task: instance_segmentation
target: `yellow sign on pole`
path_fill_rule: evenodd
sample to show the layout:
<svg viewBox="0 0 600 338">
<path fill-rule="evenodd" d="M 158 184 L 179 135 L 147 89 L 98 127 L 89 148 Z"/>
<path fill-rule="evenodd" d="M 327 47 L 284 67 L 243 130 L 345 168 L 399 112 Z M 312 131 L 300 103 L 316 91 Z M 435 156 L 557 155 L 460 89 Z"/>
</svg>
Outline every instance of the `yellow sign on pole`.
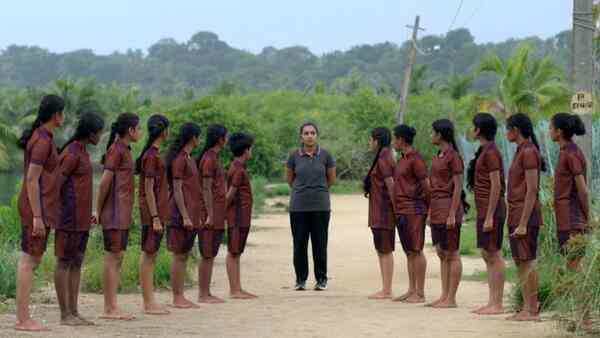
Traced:
<svg viewBox="0 0 600 338">
<path fill-rule="evenodd" d="M 593 95 L 589 92 L 577 92 L 573 97 L 571 103 L 571 109 L 573 113 L 580 114 L 591 114 L 593 111 Z"/>
</svg>

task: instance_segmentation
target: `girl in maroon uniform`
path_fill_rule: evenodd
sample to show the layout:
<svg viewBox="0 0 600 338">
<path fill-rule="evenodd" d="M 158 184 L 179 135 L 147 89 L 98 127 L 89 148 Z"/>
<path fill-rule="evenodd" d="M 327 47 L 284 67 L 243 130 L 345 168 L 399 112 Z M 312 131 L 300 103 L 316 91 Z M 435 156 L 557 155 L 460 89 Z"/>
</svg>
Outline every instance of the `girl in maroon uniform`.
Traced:
<svg viewBox="0 0 600 338">
<path fill-rule="evenodd" d="M 148 130 L 148 140 L 136 162 L 136 172 L 140 175 L 139 184 L 139 204 L 142 227 L 142 255 L 140 261 L 140 280 L 142 288 L 144 313 L 152 315 L 160 315 L 169 314 L 168 310 L 156 303 L 153 288 L 153 277 L 155 260 L 159 250 L 164 231 L 164 225 L 168 220 L 169 213 L 167 176 L 164 163 L 160 155 L 160 146 L 167 138 L 169 134 L 169 120 L 164 116 L 157 114 L 150 116 L 147 124 Z"/>
<path fill-rule="evenodd" d="M 179 133 L 169 148 L 166 158 L 166 171 L 170 186 L 169 211 L 170 217 L 167 230 L 167 242 L 168 248 L 172 253 L 171 278 L 173 297 L 173 306 L 177 308 L 196 308 L 197 305 L 185 298 L 184 291 L 185 276 L 187 260 L 192 249 L 201 221 L 200 211 L 201 205 L 201 194 L 200 179 L 196 164 L 191 155 L 192 151 L 199 145 L 200 127 L 194 123 L 185 123 L 180 128 Z"/>
<path fill-rule="evenodd" d="M 365 197 L 369 198 L 369 225 L 373 234 L 374 245 L 378 255 L 382 281 L 382 290 L 370 296 L 369 299 L 390 299 L 392 295 L 393 263 L 393 254 L 395 246 L 395 223 L 393 198 L 394 194 L 394 169 L 395 163 L 391 149 L 391 132 L 386 128 L 376 128 L 371 132 L 370 143 L 371 150 L 377 154 L 363 183 Z"/>
<path fill-rule="evenodd" d="M 571 238 L 585 233 L 585 228 L 589 221 L 589 201 L 586 174 L 587 168 L 586 160 L 582 151 L 573 141 L 573 135 L 581 136 L 586 134 L 585 126 L 579 116 L 566 113 L 560 113 L 553 116 L 550 126 L 550 135 L 553 141 L 560 145 L 560 155 L 556 166 L 554 178 L 554 205 L 557 224 L 557 233 L 560 246 L 563 253 L 568 254 L 568 243 Z M 581 257 L 572 257 L 568 256 L 568 267 L 573 270 L 579 270 Z"/>
<path fill-rule="evenodd" d="M 217 255 L 224 236 L 226 201 L 225 173 L 218 156 L 227 143 L 227 129 L 221 125 L 215 124 L 208 127 L 205 145 L 198 161 L 198 168 L 202 190 L 201 196 L 203 203 L 202 227 L 198 230 L 199 247 L 202 258 L 200 262 L 199 273 L 199 291 L 198 302 L 203 303 L 223 303 L 223 300 L 212 295 L 210 291 L 214 260 Z"/>
<path fill-rule="evenodd" d="M 55 253 L 57 260 L 54 278 L 57 297 L 61 312 L 61 325 L 92 325 L 93 323 L 83 318 L 78 312 L 78 302 L 81 268 L 85 253 L 91 225 L 98 221 L 92 216 L 93 204 L 93 169 L 91 160 L 86 148 L 89 144 L 96 145 L 99 141 L 104 124 L 103 118 L 95 114 L 91 113 L 82 115 L 76 128 L 74 136 L 64 145 L 60 152 L 60 167 L 62 174 L 61 193 L 61 203 L 62 209 L 61 218 L 56 228 L 55 235 Z"/>
<path fill-rule="evenodd" d="M 507 140 L 518 145 L 516 153 L 510 167 L 507 191 L 509 208 L 508 219 L 512 256 L 518 268 L 518 274 L 522 288 L 523 300 L 523 307 L 520 312 L 508 318 L 509 320 L 524 321 L 539 320 L 537 293 L 538 285 L 538 279 L 535 267 L 535 262 L 537 255 L 537 244 L 539 228 L 543 222 L 538 194 L 539 190 L 540 172 L 546 170 L 546 165 L 540 154 L 539 148 L 530 118 L 526 114 L 519 113 L 508 117 L 507 122 Z"/>
<path fill-rule="evenodd" d="M 99 216 L 99 222 L 103 227 L 104 249 L 105 253 L 104 260 L 103 290 L 104 294 L 104 312 L 100 318 L 115 320 L 130 320 L 136 318 L 131 314 L 123 312 L 117 305 L 117 295 L 123 256 L 128 244 L 129 228 L 132 223 L 132 212 L 134 201 L 134 182 L 135 164 L 131 156 L 130 144 L 138 141 L 141 135 L 139 125 L 139 117 L 131 113 L 122 113 L 112 125 L 109 140 L 107 144 L 107 151 L 102 160 L 104 167 L 96 203 L 96 209 Z"/>
<path fill-rule="evenodd" d="M 29 307 L 34 271 L 39 265 L 46 248 L 49 233 L 51 228 L 56 226 L 59 221 L 60 199 L 60 175 L 57 150 L 53 140 L 53 132 L 64 124 L 64 99 L 54 95 L 44 96 L 41 102 L 36 119 L 31 128 L 24 131 L 17 144 L 24 152 L 24 174 L 23 183 L 18 201 L 18 208 L 22 226 L 21 243 L 22 254 L 20 258 L 17 274 L 16 297 L 17 316 L 15 329 L 21 331 L 40 331 L 48 329 L 30 317 Z"/>
<path fill-rule="evenodd" d="M 394 173 L 395 193 L 394 199 L 397 222 L 397 227 L 401 243 L 407 257 L 407 266 L 409 278 L 409 290 L 403 295 L 393 300 L 411 303 L 420 303 L 425 302 L 424 287 L 427 262 L 423 251 L 425 235 L 425 226 L 430 195 L 430 187 L 427 178 L 427 166 L 423 158 L 412 145 L 416 133 L 415 129 L 406 125 L 399 125 L 394 130 L 395 139 L 394 146 L 397 151 L 401 152 L 402 156 L 396 165 Z"/>
<path fill-rule="evenodd" d="M 479 113 L 473 119 L 473 136 L 480 142 L 480 146 L 469 165 L 467 179 L 467 187 L 474 192 L 477 215 L 476 229 L 477 233 L 477 245 L 481 250 L 482 257 L 486 264 L 488 275 L 489 299 L 487 304 L 473 311 L 474 314 L 486 315 L 503 314 L 503 297 L 505 264 L 502 255 L 503 230 L 506 217 L 506 209 L 504 196 L 505 184 L 503 162 L 501 154 L 495 143 L 495 139 L 498 125 L 495 118 L 487 113 Z"/>
<path fill-rule="evenodd" d="M 457 307 L 456 296 L 462 273 L 462 264 L 459 252 L 461 223 L 463 215 L 470 207 L 465 200 L 465 194 L 463 190 L 463 177 L 464 165 L 455 141 L 453 122 L 446 119 L 436 120 L 432 125 L 432 143 L 439 148 L 438 154 L 433 157 L 430 179 L 431 185 L 431 200 L 429 215 L 433 242 L 440 260 L 442 287 L 442 293 L 439 299 L 427 305 L 438 308 L 452 308 Z"/>
</svg>

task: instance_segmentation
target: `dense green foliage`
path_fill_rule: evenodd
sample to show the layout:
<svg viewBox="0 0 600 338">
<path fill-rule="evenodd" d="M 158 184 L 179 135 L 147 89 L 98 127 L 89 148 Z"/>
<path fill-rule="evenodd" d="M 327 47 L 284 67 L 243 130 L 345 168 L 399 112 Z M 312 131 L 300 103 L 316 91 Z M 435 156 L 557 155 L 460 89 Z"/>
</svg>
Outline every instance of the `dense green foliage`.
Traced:
<svg viewBox="0 0 600 338">
<path fill-rule="evenodd" d="M 302 45 L 279 49 L 267 46 L 257 55 L 230 46 L 213 32 L 198 32 L 187 41 L 178 41 L 168 38 L 159 40 L 146 50 L 132 50 L 105 55 L 96 55 L 90 50 L 80 50 L 64 53 L 55 53 L 38 46 L 10 46 L 0 52 L 0 87 L 41 87 L 59 78 L 66 79 L 93 78 L 104 84 L 137 85 L 158 95 L 183 95 L 192 88 L 206 91 L 219 86 L 223 89 L 266 90 L 288 89 L 307 90 L 323 84 L 344 92 L 352 89 L 356 82 L 371 86 L 380 91 L 397 92 L 401 82 L 403 70 L 411 43 L 407 41 L 399 45 L 393 42 L 356 46 L 346 51 L 334 51 L 318 56 Z M 418 53 L 418 63 L 426 67 L 416 69 L 422 76 L 415 77 L 411 92 L 418 93 L 421 88 L 444 85 L 451 75 L 460 74 L 464 75 L 475 71 L 481 59 L 488 53 L 498 54 L 502 58 L 507 58 L 520 43 L 526 42 L 535 47 L 537 56 L 549 56 L 564 68 L 569 65 L 570 31 L 565 31 L 545 40 L 534 37 L 523 39 L 512 39 L 498 43 L 477 44 L 468 29 L 456 29 L 443 36 L 425 34 L 417 43 L 425 55 Z M 476 89 L 485 89 L 491 86 L 490 78 L 481 78 L 475 84 Z"/>
</svg>

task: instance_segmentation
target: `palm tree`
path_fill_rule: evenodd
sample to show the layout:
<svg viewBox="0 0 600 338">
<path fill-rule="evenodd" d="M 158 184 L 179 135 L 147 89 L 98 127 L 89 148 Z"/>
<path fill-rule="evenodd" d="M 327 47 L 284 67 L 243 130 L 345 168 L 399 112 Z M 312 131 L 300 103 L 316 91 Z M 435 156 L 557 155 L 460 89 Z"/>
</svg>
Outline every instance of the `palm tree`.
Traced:
<svg viewBox="0 0 600 338">
<path fill-rule="evenodd" d="M 479 68 L 479 73 L 493 73 L 498 77 L 497 88 L 498 103 L 502 106 L 506 116 L 517 112 L 530 113 L 535 112 L 550 113 L 569 104 L 570 92 L 563 80 L 564 76 L 563 70 L 549 57 L 535 59 L 531 56 L 532 48 L 525 45 L 518 48 L 508 60 L 503 60 L 494 54 L 487 55 L 482 61 Z"/>
<path fill-rule="evenodd" d="M 7 170 L 11 168 L 11 150 L 15 150 L 16 135 L 12 127 L 7 124 L 0 122 L 0 170 Z"/>
<path fill-rule="evenodd" d="M 460 75 L 454 75 L 449 79 L 448 84 L 441 91 L 448 93 L 452 100 L 454 105 L 453 109 L 449 112 L 449 116 L 450 120 L 454 120 L 454 119 L 457 114 L 458 106 L 459 101 L 469 93 L 469 91 L 472 87 L 474 79 L 473 76 L 469 75 L 462 76 Z"/>
</svg>

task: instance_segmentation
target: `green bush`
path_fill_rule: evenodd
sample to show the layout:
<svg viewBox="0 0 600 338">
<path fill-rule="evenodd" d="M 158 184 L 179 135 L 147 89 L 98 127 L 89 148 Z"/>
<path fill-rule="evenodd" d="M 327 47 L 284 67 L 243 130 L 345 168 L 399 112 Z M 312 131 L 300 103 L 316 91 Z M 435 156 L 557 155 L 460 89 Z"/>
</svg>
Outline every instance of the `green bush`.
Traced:
<svg viewBox="0 0 600 338">
<path fill-rule="evenodd" d="M 0 298 L 14 298 L 16 294 L 16 278 L 19 255 L 20 250 L 15 246 L 5 243 L 0 243 Z"/>
</svg>

